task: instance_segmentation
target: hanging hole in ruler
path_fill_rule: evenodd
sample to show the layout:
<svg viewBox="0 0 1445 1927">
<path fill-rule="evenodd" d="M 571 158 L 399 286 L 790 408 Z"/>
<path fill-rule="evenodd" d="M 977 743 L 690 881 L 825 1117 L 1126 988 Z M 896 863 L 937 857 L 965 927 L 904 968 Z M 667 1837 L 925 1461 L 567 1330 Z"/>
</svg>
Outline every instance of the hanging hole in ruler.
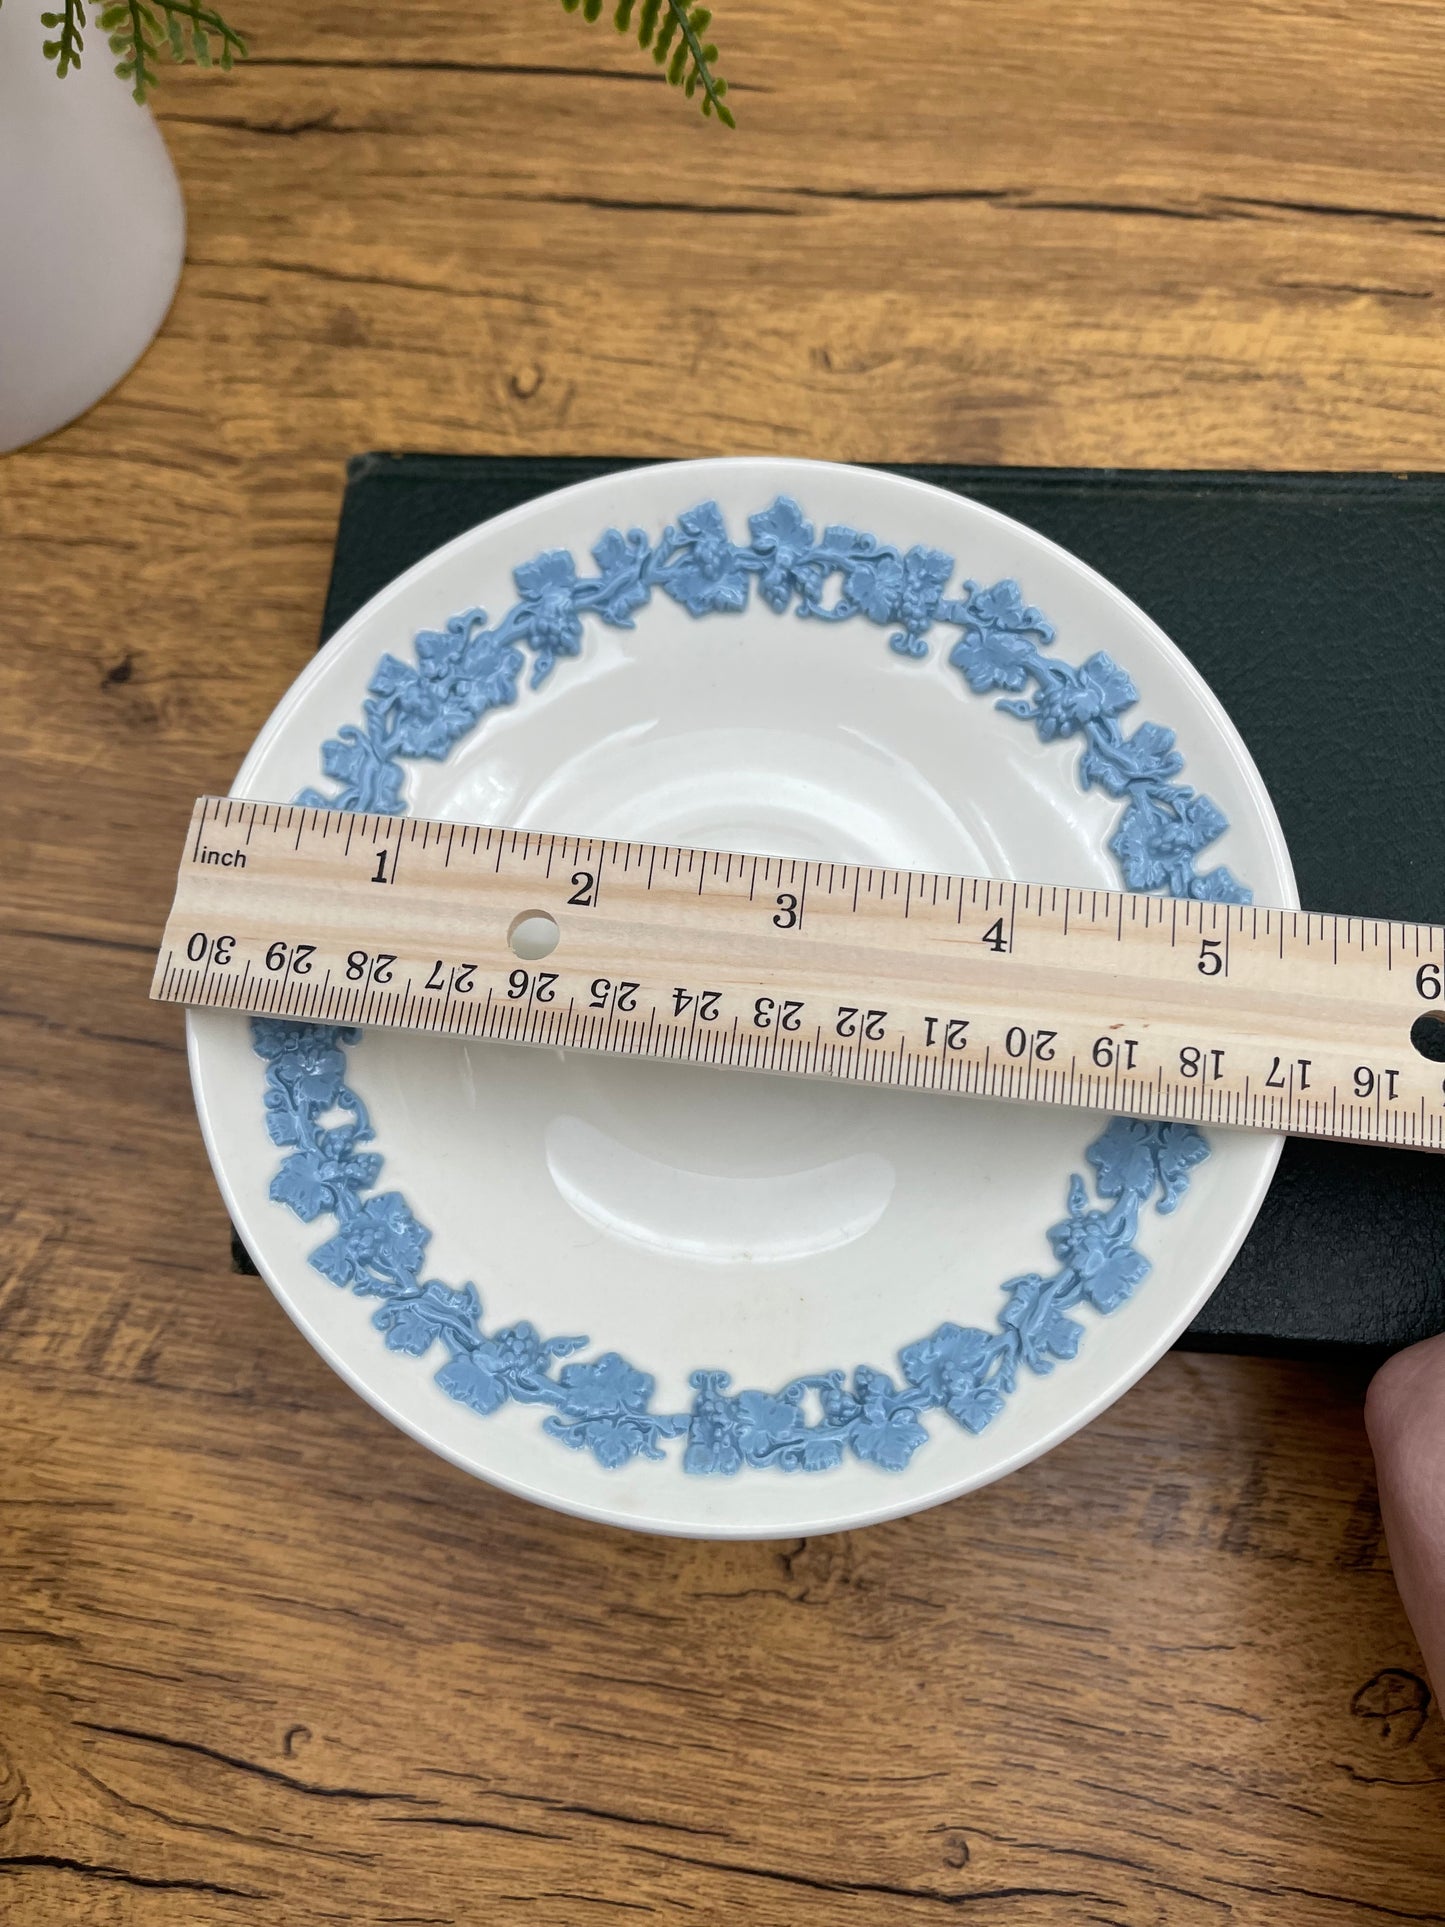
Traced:
<svg viewBox="0 0 1445 1927">
<path fill-rule="evenodd" d="M 513 920 L 508 933 L 509 946 L 517 957 L 527 962 L 548 957 L 556 948 L 560 939 L 560 928 L 555 918 L 543 911 L 524 912 Z"/>
<path fill-rule="evenodd" d="M 1415 1020 L 1410 1032 L 1410 1040 L 1416 1050 L 1428 1060 L 1439 1063 L 1445 1063 L 1445 1012 L 1425 1012 Z"/>
</svg>

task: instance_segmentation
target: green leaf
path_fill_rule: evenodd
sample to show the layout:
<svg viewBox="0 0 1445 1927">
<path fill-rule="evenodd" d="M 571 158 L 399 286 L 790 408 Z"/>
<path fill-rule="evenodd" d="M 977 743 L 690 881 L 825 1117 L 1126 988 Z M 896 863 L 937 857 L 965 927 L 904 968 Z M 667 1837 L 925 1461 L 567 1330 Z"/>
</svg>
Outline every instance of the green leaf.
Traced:
<svg viewBox="0 0 1445 1927">
<path fill-rule="evenodd" d="M 83 47 L 83 29 L 86 23 L 83 0 L 64 0 L 63 10 L 42 12 L 40 16 L 42 26 L 60 30 L 53 36 L 42 41 L 42 56 L 54 63 L 58 77 L 64 77 L 71 68 L 80 66 Z"/>
<path fill-rule="evenodd" d="M 112 52 L 119 56 L 114 70 L 120 78 L 132 81 L 132 97 L 143 104 L 158 78 L 154 59 L 159 42 L 160 24 L 153 10 L 141 0 L 124 0 L 121 4 L 107 5 L 101 15 L 102 25 L 110 29 L 110 45 Z"/>
<path fill-rule="evenodd" d="M 148 55 L 158 55 L 163 51 L 179 65 L 190 61 L 199 67 L 217 66 L 229 72 L 236 59 L 245 59 L 248 51 L 244 36 L 214 7 L 201 0 L 155 0 L 153 5 L 140 0 L 140 7 L 150 31 L 145 35 Z M 131 10 L 129 0 L 112 10 L 123 14 Z"/>
<path fill-rule="evenodd" d="M 719 50 L 703 37 L 714 18 L 707 6 L 689 4 L 689 0 L 639 0 L 617 0 L 611 19 L 616 30 L 627 35 L 634 32 L 640 48 L 651 51 L 669 84 L 682 87 L 689 100 L 701 90 L 701 112 L 733 128 L 735 118 L 722 102 L 727 84 L 713 72 Z M 585 20 L 596 21 L 602 13 L 603 0 L 561 0 L 566 11 L 575 12 L 580 4 Z"/>
</svg>

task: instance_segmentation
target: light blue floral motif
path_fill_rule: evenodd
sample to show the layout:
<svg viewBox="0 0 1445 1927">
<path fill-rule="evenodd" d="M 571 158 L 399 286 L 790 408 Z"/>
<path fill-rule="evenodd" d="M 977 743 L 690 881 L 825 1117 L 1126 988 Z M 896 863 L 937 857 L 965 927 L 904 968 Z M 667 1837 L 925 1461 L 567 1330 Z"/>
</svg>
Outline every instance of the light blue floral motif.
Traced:
<svg viewBox="0 0 1445 1927">
<path fill-rule="evenodd" d="M 956 616 L 964 635 L 951 651 L 950 662 L 959 669 L 976 694 L 998 689 L 1021 690 L 1042 661 L 1038 650 L 1054 641 L 1054 629 L 1034 607 L 1024 605 L 1017 582 L 1007 579 L 986 590 L 970 580 L 965 585 L 967 598 Z M 1030 713 L 1019 705 L 1002 703 L 998 706 L 1019 714 Z M 1049 678 L 1047 667 L 1040 679 L 1047 687 Z"/>
<path fill-rule="evenodd" d="M 612 1469 L 640 1456 L 661 1459 L 663 1441 L 685 1436 L 684 1470 L 729 1475 L 748 1467 L 793 1471 L 826 1470 L 851 1456 L 887 1471 L 902 1470 L 927 1438 L 922 1415 L 938 1409 L 972 1432 L 983 1431 L 1016 1387 L 1020 1367 L 1041 1375 L 1076 1354 L 1084 1327 L 1068 1314 L 1083 1303 L 1107 1314 L 1128 1299 L 1150 1267 L 1134 1244 L 1140 1210 L 1152 1200 L 1171 1211 L 1208 1148 L 1192 1125 L 1115 1120 L 1087 1151 L 1106 1210 L 1092 1207 L 1082 1177 L 1070 1178 L 1065 1217 L 1047 1234 L 1060 1268 L 1050 1276 L 1028 1273 L 1004 1284 L 1005 1305 L 995 1331 L 946 1324 L 899 1353 L 902 1383 L 867 1365 L 795 1379 L 778 1391 L 733 1390 L 724 1370 L 696 1371 L 689 1411 L 655 1412 L 653 1378 L 615 1352 L 563 1364 L 589 1342 L 578 1335 L 543 1339 L 529 1322 L 487 1333 L 475 1285 L 456 1288 L 422 1276 L 430 1234 L 397 1192 L 371 1192 L 382 1163 L 376 1153 L 357 1149 L 374 1135 L 365 1106 L 344 1082 L 345 1049 L 360 1036 L 356 1030 L 255 1019 L 253 1045 L 266 1064 L 266 1109 L 274 1141 L 294 1148 L 271 1183 L 271 1196 L 310 1223 L 325 1210 L 338 1229 L 311 1254 L 311 1263 L 336 1285 L 381 1302 L 372 1319 L 389 1349 L 421 1357 L 439 1347 L 445 1356 L 433 1375 L 443 1391 L 482 1416 L 510 1401 L 547 1406 L 546 1431 Z M 340 1126 L 324 1121 L 337 1110 L 347 1115 Z"/>
<path fill-rule="evenodd" d="M 1157 1207 L 1161 1214 L 1172 1213 L 1187 1188 L 1191 1169 L 1208 1156 L 1207 1142 L 1191 1125 L 1169 1122 L 1162 1123 L 1118 1117 L 1084 1154 L 1095 1169 L 1095 1186 L 1101 1197 L 1118 1200 L 1132 1194 L 1146 1196 L 1161 1192 Z"/>
<path fill-rule="evenodd" d="M 876 558 L 859 561 L 848 575 L 846 587 L 847 604 L 880 625 L 901 623 L 899 632 L 890 637 L 890 646 L 897 652 L 917 657 L 927 653 L 923 635 L 931 626 L 953 566 L 952 558 L 940 551 L 915 544 L 901 559 L 885 549 Z"/>
<path fill-rule="evenodd" d="M 679 516 L 672 559 L 658 578 L 668 594 L 696 617 L 720 611 L 740 612 L 746 605 L 749 592 L 749 576 L 739 552 L 729 540 L 719 508 L 709 501 Z"/>
<path fill-rule="evenodd" d="M 898 1354 L 901 1382 L 869 1365 L 805 1375 L 775 1391 L 733 1389 L 724 1370 L 697 1370 L 687 1411 L 655 1412 L 653 1377 L 614 1352 L 564 1363 L 591 1342 L 582 1336 L 543 1338 L 529 1322 L 486 1332 L 478 1291 L 422 1277 L 430 1235 L 400 1193 L 375 1191 L 382 1167 L 366 1107 L 344 1080 L 356 1029 L 253 1018 L 253 1046 L 266 1063 L 265 1117 L 272 1142 L 287 1150 L 269 1193 L 307 1223 L 329 1214 L 337 1227 L 310 1259 L 334 1285 L 380 1301 L 371 1318 L 389 1349 L 419 1357 L 443 1354 L 433 1376 L 443 1392 L 484 1417 L 508 1402 L 546 1406 L 545 1430 L 608 1468 L 664 1456 L 663 1442 L 684 1438 L 682 1465 L 689 1474 L 831 1470 L 848 1456 L 887 1471 L 901 1471 L 928 1438 L 923 1416 L 938 1411 L 975 1434 L 999 1416 L 1023 1369 L 1042 1376 L 1076 1355 L 1085 1332 L 1076 1308 L 1112 1313 L 1135 1292 L 1150 1268 L 1135 1242 L 1142 1210 L 1174 1211 L 1208 1145 L 1192 1125 L 1116 1119 L 1087 1149 L 1100 1209 L 1078 1173 L 1069 1178 L 1064 1217 L 1047 1233 L 1058 1269 L 1010 1279 L 993 1330 L 945 1323 Z M 529 654 L 533 688 L 583 645 L 585 616 L 625 629 L 658 589 L 695 616 L 746 609 L 753 579 L 771 610 L 830 623 L 860 616 L 885 629 L 896 653 L 921 658 L 938 623 L 957 632 L 948 659 L 975 692 L 1010 691 L 996 707 L 1033 724 L 1042 742 L 1080 737 L 1079 782 L 1126 801 L 1110 844 L 1127 887 L 1204 900 L 1248 902 L 1248 891 L 1223 867 L 1200 873 L 1195 860 L 1228 826 L 1218 807 L 1175 779 L 1184 765 L 1170 730 L 1146 721 L 1127 735 L 1118 719 L 1139 700 L 1128 674 L 1101 652 L 1075 666 L 1045 654 L 1056 632 L 1011 579 L 946 596 L 954 559 L 922 544 L 904 551 L 842 525 L 817 532 L 795 501 L 783 496 L 749 518 L 750 542 L 734 544 L 715 502 L 683 512 L 655 544 L 641 531 L 607 530 L 591 551 L 598 574 L 581 576 L 569 550 L 549 550 L 514 569 L 519 600 L 495 626 L 475 608 L 416 638 L 414 663 L 383 655 L 370 681 L 361 725 L 346 724 L 321 749 L 322 770 L 338 787 L 297 797 L 308 806 L 402 814 L 406 760 L 443 759 L 489 710 L 514 703 Z"/>
<path fill-rule="evenodd" d="M 308 805 L 401 814 L 405 809 L 403 763 L 414 758 L 444 759 L 488 710 L 513 703 L 529 653 L 533 688 L 545 680 L 559 660 L 580 653 L 586 616 L 626 629 L 658 589 L 695 616 L 744 610 L 753 579 L 771 610 L 832 623 L 859 617 L 892 631 L 889 645 L 904 656 L 923 657 L 930 632 L 941 623 L 958 632 L 948 657 L 976 693 L 1007 692 L 998 707 L 1033 724 L 1043 742 L 1080 737 L 1079 781 L 1127 802 L 1111 845 L 1128 888 L 1210 900 L 1246 903 L 1249 894 L 1225 867 L 1200 873 L 1195 860 L 1227 825 L 1216 805 L 1175 780 L 1184 765 L 1171 730 L 1147 721 L 1127 734 L 1119 720 L 1139 699 L 1129 675 L 1101 651 L 1075 666 L 1046 654 L 1055 630 L 1009 578 L 989 586 L 967 579 L 957 597 L 946 595 L 954 558 L 922 544 L 903 550 L 843 525 L 830 525 L 819 535 L 796 501 L 781 495 L 749 519 L 749 542 L 733 543 L 717 503 L 707 501 L 682 513 L 655 544 L 641 530 L 607 530 L 591 551 L 597 574 L 581 575 L 569 550 L 548 550 L 513 571 L 519 600 L 493 628 L 480 608 L 453 617 L 444 631 L 419 634 L 414 664 L 384 655 L 370 681 L 362 725 L 346 724 L 322 748 L 322 771 L 339 786 L 328 795 L 308 788 L 297 800 Z"/>
<path fill-rule="evenodd" d="M 1128 674 L 1103 653 L 1096 653 L 1076 668 L 1050 657 L 1042 663 L 1047 673 L 1029 700 L 1003 700 L 996 706 L 1002 711 L 1035 722 L 1039 736 L 1045 742 L 1071 737 L 1102 721 L 1114 718 L 1138 700 L 1137 692 Z M 1017 687 L 1018 683 L 1008 682 L 1002 686 Z"/>
</svg>

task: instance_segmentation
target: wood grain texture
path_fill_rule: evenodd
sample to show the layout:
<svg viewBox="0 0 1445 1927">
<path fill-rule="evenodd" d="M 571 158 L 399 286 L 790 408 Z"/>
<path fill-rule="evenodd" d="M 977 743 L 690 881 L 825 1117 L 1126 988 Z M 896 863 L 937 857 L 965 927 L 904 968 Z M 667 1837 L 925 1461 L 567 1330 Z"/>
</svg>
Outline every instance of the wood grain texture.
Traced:
<svg viewBox="0 0 1445 1927">
<path fill-rule="evenodd" d="M 0 1908 L 15 1927 L 726 1920 L 730 1923 L 1346 1923 L 1445 1920 L 1445 1740 L 1387 1572 L 1352 1370 L 1175 1355 L 1084 1435 L 1000 1487 L 916 1520 L 790 1547 L 657 1543 L 555 1519 L 469 1481 L 389 1429 L 311 1354 L 260 1284 L 227 1275 L 223 1216 L 193 1123 L 176 1018 L 144 997 L 190 800 L 221 787 L 314 640 L 345 456 L 361 447 L 653 453 L 772 450 L 854 458 L 1202 466 L 1438 467 L 1442 308 L 1445 16 L 1433 0 L 1251 0 L 1181 9 L 1170 0 L 958 0 L 908 24 L 864 0 L 730 1 L 718 23 L 741 125 L 733 138 L 692 120 L 616 39 L 547 5 L 378 10 L 247 0 L 257 60 L 228 80 L 168 75 L 160 112 L 189 194 L 189 267 L 163 336 L 133 377 L 84 421 L 0 466 L 0 849 L 4 849 L 0 1208 Z M 52 812 L 53 838 L 24 845 L 20 809 Z"/>
</svg>

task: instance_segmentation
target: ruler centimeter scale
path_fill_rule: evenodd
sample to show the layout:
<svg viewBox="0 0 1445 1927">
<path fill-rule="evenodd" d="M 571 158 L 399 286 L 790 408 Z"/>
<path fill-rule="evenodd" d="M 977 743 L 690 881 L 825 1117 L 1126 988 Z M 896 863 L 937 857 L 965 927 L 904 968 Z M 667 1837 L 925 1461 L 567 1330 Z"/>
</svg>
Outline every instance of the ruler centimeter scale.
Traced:
<svg viewBox="0 0 1445 1927">
<path fill-rule="evenodd" d="M 1437 1150 L 1445 1149 L 1445 930 L 1425 925 L 768 856 L 208 797 L 197 801 L 151 990 L 157 999 L 329 1024 L 357 1024 L 1091 1109 Z"/>
</svg>

